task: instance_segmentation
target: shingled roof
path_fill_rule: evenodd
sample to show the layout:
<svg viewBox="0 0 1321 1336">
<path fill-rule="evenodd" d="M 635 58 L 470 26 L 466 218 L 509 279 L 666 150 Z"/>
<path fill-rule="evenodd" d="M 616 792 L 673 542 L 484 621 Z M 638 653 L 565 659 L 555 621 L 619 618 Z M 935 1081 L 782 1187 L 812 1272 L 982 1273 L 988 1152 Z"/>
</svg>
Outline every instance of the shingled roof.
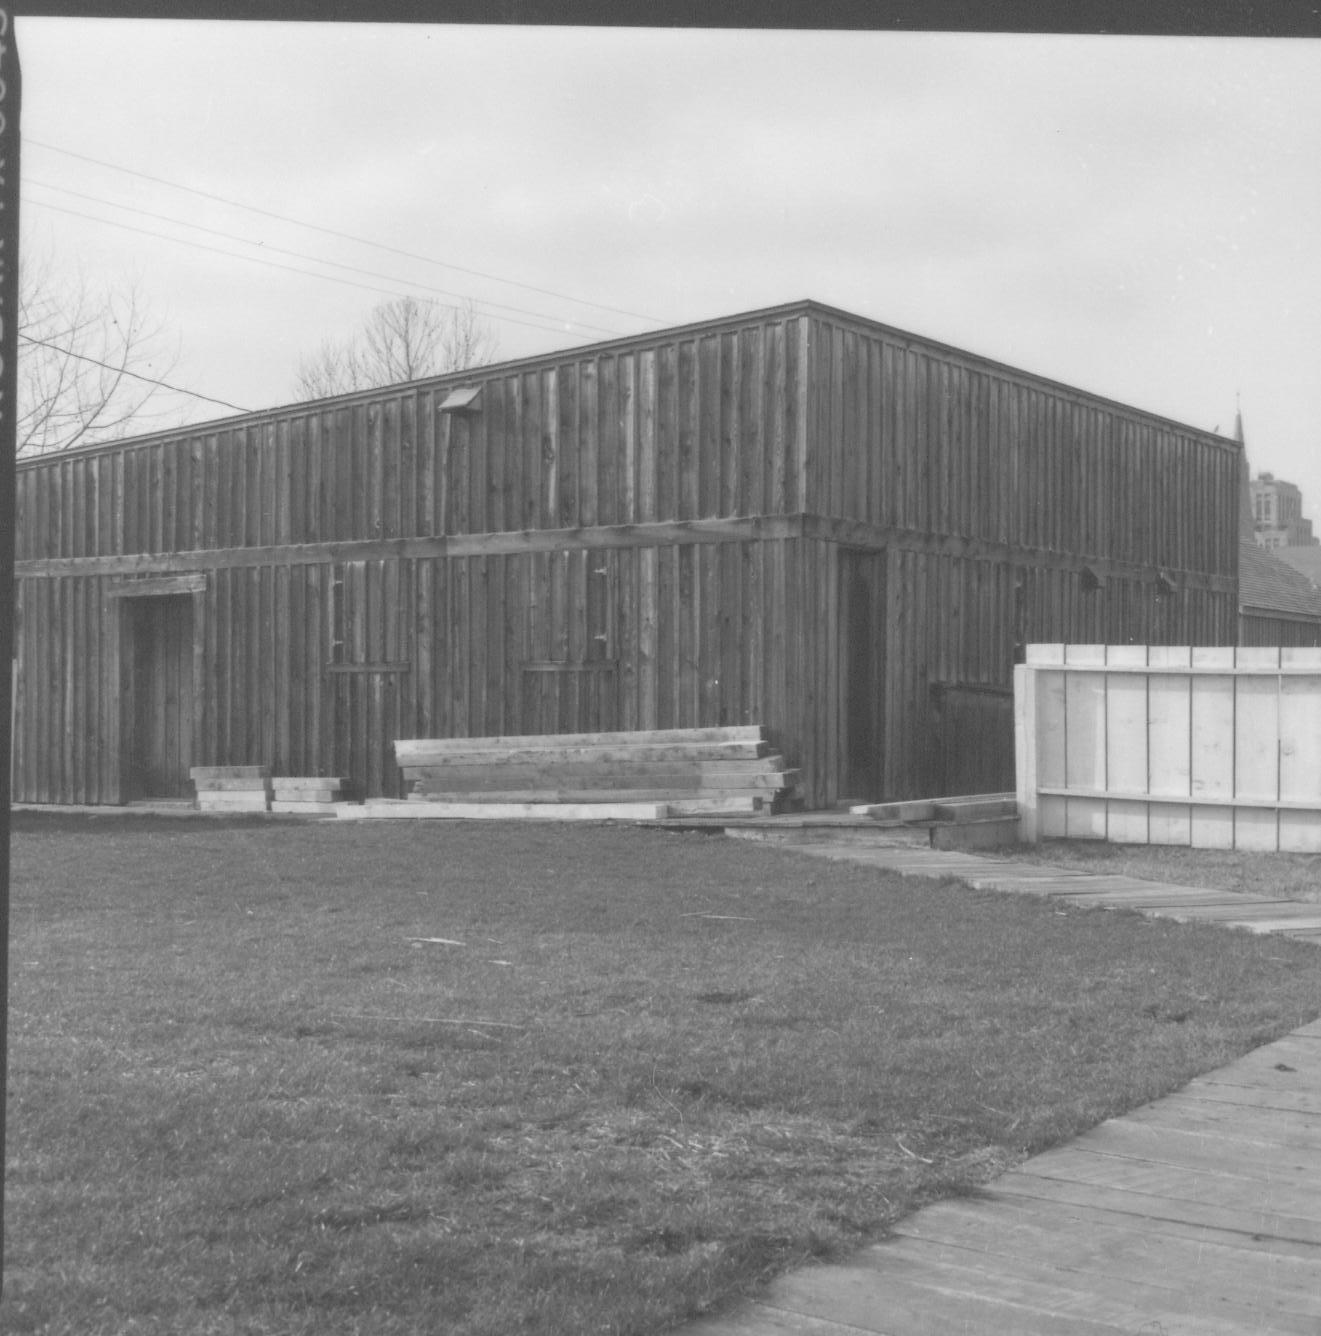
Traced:
<svg viewBox="0 0 1321 1336">
<path fill-rule="evenodd" d="M 1294 569 L 1300 572 L 1315 586 L 1321 585 L 1321 546 L 1309 546 L 1307 547 L 1287 547 L 1275 550 L 1274 555 Z"/>
<path fill-rule="evenodd" d="M 1249 536 L 1240 539 L 1240 607 L 1243 612 L 1272 613 L 1294 617 L 1314 617 L 1321 620 L 1321 593 L 1305 575 L 1260 546 Z"/>
</svg>

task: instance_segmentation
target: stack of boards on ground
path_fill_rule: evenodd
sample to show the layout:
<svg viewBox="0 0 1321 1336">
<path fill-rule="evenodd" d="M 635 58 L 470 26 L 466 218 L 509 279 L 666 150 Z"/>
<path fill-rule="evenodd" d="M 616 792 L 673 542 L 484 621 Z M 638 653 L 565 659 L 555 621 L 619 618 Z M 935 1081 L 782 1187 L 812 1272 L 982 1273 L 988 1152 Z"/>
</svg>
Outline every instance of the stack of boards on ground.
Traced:
<svg viewBox="0 0 1321 1336">
<path fill-rule="evenodd" d="M 200 811 L 225 812 L 268 812 L 314 815 L 331 814 L 346 801 L 348 784 L 343 777 L 272 777 L 268 766 L 229 766 L 225 767 L 194 767 L 189 771 L 197 792 L 197 806 Z"/>
<path fill-rule="evenodd" d="M 345 777 L 275 777 L 272 782 L 273 788 L 271 810 L 277 813 L 315 815 L 334 815 L 337 805 L 342 805 L 347 801 L 349 784 Z"/>
<path fill-rule="evenodd" d="M 404 803 L 367 803 L 359 815 L 565 819 L 654 819 L 701 814 L 755 814 L 793 801 L 800 774 L 784 767 L 783 757 L 772 749 L 760 725 L 687 729 L 397 741 L 394 749 L 410 796 Z"/>
<path fill-rule="evenodd" d="M 192 767 L 189 773 L 196 790 L 196 805 L 200 811 L 252 812 L 265 812 L 270 810 L 272 791 L 269 766 L 226 766 L 222 767 Z"/>
</svg>

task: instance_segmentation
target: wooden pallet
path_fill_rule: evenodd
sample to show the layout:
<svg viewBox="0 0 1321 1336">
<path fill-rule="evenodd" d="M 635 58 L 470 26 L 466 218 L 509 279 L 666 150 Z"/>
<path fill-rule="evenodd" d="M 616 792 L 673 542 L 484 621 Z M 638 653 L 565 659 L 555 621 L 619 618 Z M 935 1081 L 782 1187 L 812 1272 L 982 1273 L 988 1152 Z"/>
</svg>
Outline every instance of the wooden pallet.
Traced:
<svg viewBox="0 0 1321 1336">
<path fill-rule="evenodd" d="M 785 768 L 783 757 L 772 749 L 760 726 L 447 739 L 399 739 L 394 745 L 409 799 L 442 816 L 441 807 L 460 807 L 459 815 L 475 815 L 473 807 L 584 809 L 584 819 L 591 819 L 593 810 L 650 804 L 660 815 L 699 812 L 766 813 L 796 797 L 800 772 Z"/>
</svg>

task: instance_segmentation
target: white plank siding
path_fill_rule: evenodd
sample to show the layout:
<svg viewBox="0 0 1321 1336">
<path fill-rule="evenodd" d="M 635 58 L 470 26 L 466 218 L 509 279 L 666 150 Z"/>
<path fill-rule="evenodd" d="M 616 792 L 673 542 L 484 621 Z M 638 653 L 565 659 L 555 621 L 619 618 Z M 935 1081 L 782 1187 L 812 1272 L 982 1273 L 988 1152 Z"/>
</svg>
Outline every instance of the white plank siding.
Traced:
<svg viewBox="0 0 1321 1336">
<path fill-rule="evenodd" d="M 1016 675 L 1019 801 L 1025 838 L 1060 837 L 1265 851 L 1314 852 L 1321 850 L 1321 649 L 1057 645 L 1032 645 Z"/>
</svg>

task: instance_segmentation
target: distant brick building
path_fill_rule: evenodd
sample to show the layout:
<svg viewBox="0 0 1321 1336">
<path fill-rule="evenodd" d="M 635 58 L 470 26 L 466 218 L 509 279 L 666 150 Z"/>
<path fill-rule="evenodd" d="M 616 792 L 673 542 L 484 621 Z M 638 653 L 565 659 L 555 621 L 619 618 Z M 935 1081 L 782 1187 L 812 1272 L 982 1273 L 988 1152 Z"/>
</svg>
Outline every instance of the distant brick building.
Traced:
<svg viewBox="0 0 1321 1336">
<path fill-rule="evenodd" d="M 1250 483 L 1251 501 L 1255 542 L 1260 546 L 1269 549 L 1318 546 L 1318 540 L 1313 534 L 1311 521 L 1303 517 L 1301 491 L 1296 485 L 1276 478 L 1270 472 L 1262 472 Z"/>
</svg>

